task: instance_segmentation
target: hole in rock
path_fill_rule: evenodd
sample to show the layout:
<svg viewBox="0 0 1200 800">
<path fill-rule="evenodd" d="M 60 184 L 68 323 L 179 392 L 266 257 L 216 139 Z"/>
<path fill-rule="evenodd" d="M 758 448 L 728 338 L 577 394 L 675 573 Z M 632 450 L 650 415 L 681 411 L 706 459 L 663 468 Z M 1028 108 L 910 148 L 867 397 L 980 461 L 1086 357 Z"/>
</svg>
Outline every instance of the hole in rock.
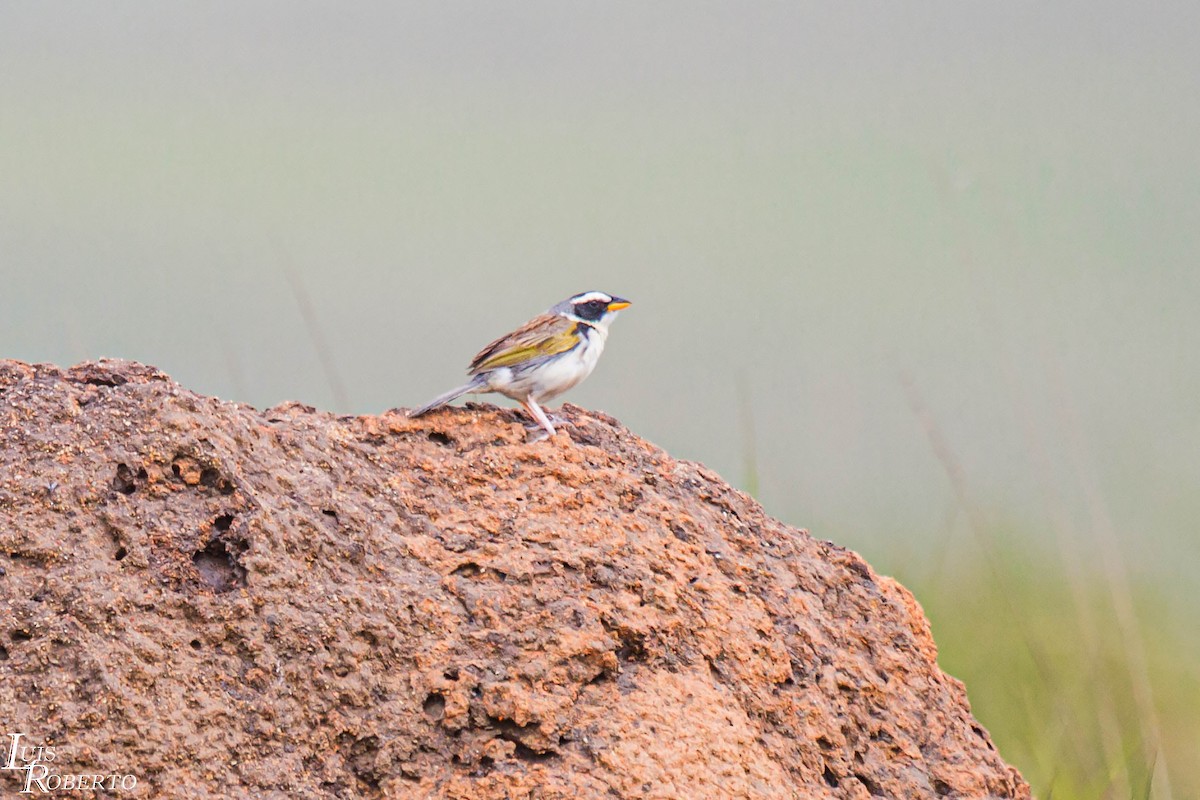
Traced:
<svg viewBox="0 0 1200 800">
<path fill-rule="evenodd" d="M 440 719 L 444 716 L 445 706 L 445 698 L 439 693 L 433 692 L 426 697 L 423 703 L 423 709 L 425 714 L 433 719 Z"/>
<path fill-rule="evenodd" d="M 551 749 L 543 751 L 539 751 L 532 748 L 519 741 L 514 741 L 515 748 L 514 755 L 519 759 L 523 761 L 536 763 L 545 762 L 558 756 L 557 752 Z"/>
<path fill-rule="evenodd" d="M 245 570 L 235 560 L 221 539 L 212 539 L 204 549 L 196 552 L 192 559 L 203 581 L 218 592 L 226 592 L 245 584 Z"/>
<path fill-rule="evenodd" d="M 472 562 L 467 562 L 460 565 L 453 570 L 451 574 L 466 577 L 474 577 L 480 575 L 482 570 L 479 565 Z"/>
<path fill-rule="evenodd" d="M 618 659 L 624 662 L 640 662 L 648 660 L 643 636 L 636 634 L 627 634 L 620 637 L 621 643 L 616 652 Z M 716 675 L 715 669 L 710 662 L 710 669 Z"/>
<path fill-rule="evenodd" d="M 117 465 L 116 474 L 112 482 L 112 488 L 118 492 L 127 495 L 133 494 L 136 489 L 136 485 L 133 472 L 126 464 L 122 463 Z"/>
<path fill-rule="evenodd" d="M 867 790 L 871 796 L 884 796 L 877 783 L 862 773 L 855 773 L 854 777 L 860 781 Z"/>
</svg>

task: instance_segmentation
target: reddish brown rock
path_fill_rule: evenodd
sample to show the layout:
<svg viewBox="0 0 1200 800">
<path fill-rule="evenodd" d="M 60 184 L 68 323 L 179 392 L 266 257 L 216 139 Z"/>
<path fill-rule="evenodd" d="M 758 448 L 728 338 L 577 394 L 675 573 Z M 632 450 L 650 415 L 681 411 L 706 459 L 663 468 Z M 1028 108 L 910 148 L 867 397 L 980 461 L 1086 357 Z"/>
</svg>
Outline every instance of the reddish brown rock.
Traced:
<svg viewBox="0 0 1200 800">
<path fill-rule="evenodd" d="M 411 421 L 402 414 L 342 418 L 293 403 L 264 411 L 193 394 L 150 367 L 110 360 L 68 369 L 0 361 L 0 568 L 0 715 L 7 729 L 54 750 L 56 772 L 136 775 L 137 789 L 111 796 L 174 797 L 618 798 L 1025 798 L 1030 790 L 971 716 L 962 685 L 940 672 L 926 621 L 911 594 L 848 551 L 781 524 L 701 465 L 674 460 L 601 414 L 566 406 L 567 430 L 551 440 L 530 445 L 515 413 L 489 407 L 449 410 Z M 0 785 L 12 790 L 25 772 L 1 771 Z"/>
</svg>

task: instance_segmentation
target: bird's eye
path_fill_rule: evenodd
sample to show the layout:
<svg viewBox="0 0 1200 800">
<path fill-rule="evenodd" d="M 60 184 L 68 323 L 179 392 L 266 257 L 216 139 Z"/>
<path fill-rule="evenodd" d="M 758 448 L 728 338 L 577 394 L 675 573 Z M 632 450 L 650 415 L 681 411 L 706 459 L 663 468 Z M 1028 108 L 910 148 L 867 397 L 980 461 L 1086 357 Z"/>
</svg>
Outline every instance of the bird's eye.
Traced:
<svg viewBox="0 0 1200 800">
<path fill-rule="evenodd" d="M 591 321 L 596 321 L 600 319 L 607 310 L 607 303 L 601 300 L 591 300 L 584 303 L 581 303 L 576 306 L 576 314 L 583 319 Z"/>
</svg>

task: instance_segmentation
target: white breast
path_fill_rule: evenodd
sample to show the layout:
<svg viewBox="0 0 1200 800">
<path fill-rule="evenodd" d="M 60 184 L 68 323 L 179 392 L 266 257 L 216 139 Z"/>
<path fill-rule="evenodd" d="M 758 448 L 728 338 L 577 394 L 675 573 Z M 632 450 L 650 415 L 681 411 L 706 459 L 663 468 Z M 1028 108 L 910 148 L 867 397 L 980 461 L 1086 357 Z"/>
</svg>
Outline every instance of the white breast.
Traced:
<svg viewBox="0 0 1200 800">
<path fill-rule="evenodd" d="M 563 356 L 548 363 L 536 372 L 531 394 L 537 402 L 547 401 L 565 392 L 584 380 L 593 371 L 604 348 L 606 338 L 601 331 L 593 331 L 586 342 Z"/>
</svg>

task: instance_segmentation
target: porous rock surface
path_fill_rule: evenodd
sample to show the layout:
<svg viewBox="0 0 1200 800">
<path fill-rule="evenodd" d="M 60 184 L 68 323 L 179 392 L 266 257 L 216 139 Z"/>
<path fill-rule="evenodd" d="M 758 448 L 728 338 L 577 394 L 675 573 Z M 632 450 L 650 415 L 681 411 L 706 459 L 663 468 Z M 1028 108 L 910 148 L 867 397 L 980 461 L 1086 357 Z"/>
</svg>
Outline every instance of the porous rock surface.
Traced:
<svg viewBox="0 0 1200 800">
<path fill-rule="evenodd" d="M 411 421 L 403 413 L 341 418 L 294 403 L 263 411 L 194 394 L 151 367 L 120 361 L 89 362 L 70 369 L 0 361 L 0 716 L 7 729 L 54 748 L 61 773 L 130 773 L 137 788 L 85 796 L 311 798 L 1025 798 L 1030 790 L 971 715 L 962 685 L 942 673 L 923 612 L 903 586 L 876 574 L 856 554 L 766 517 L 756 503 L 698 464 L 677 461 L 601 414 L 565 406 L 569 427 L 551 440 L 527 445 L 519 416 L 487 405 L 447 410 Z M 22 771 L 0 772 L 0 787 L 14 789 Z"/>
</svg>

